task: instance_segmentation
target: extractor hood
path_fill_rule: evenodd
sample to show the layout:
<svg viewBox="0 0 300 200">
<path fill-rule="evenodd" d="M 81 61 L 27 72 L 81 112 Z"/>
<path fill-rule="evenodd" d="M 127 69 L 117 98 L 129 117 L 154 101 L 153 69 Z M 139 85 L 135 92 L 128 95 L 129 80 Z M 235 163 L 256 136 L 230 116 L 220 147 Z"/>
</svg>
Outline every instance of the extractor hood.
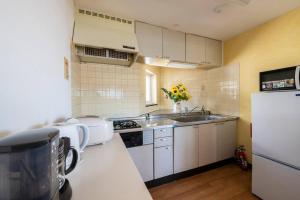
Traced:
<svg viewBox="0 0 300 200">
<path fill-rule="evenodd" d="M 79 57 L 81 62 L 87 62 L 111 64 L 122 65 L 127 66 L 131 66 L 136 59 L 138 52 L 138 48 L 136 36 L 134 30 L 134 21 L 108 15 L 101 13 L 83 9 L 78 9 L 75 19 L 75 25 L 74 29 L 73 42 L 76 48 L 76 53 Z"/>
</svg>

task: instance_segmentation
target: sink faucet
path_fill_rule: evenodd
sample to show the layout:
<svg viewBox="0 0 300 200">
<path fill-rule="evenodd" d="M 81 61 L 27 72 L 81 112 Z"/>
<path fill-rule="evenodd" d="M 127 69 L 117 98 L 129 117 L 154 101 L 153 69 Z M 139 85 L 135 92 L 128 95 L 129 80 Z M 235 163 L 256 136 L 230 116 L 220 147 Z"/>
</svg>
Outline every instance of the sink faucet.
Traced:
<svg viewBox="0 0 300 200">
<path fill-rule="evenodd" d="M 197 109 L 197 108 L 201 108 L 198 106 L 196 106 L 190 110 L 189 113 L 190 113 Z"/>
<path fill-rule="evenodd" d="M 150 119 L 150 113 L 145 113 L 139 116 L 145 116 L 145 119 L 148 120 Z"/>
<path fill-rule="evenodd" d="M 141 116 L 145 116 L 146 121 L 147 120 L 150 120 L 150 113 L 146 113 L 139 115 Z"/>
<path fill-rule="evenodd" d="M 204 104 L 201 109 L 201 113 L 205 115 L 209 115 L 212 113 L 208 110 L 206 110 Z"/>
<path fill-rule="evenodd" d="M 211 111 L 206 110 L 204 104 L 201 108 L 200 112 L 204 115 L 208 114 L 209 116 L 210 112 Z M 196 106 L 193 108 L 188 112 L 185 113 L 187 114 L 191 113 L 198 108 L 200 108 L 200 106 Z"/>
<path fill-rule="evenodd" d="M 201 112 L 204 113 L 205 113 L 205 109 L 204 104 L 201 109 Z"/>
</svg>

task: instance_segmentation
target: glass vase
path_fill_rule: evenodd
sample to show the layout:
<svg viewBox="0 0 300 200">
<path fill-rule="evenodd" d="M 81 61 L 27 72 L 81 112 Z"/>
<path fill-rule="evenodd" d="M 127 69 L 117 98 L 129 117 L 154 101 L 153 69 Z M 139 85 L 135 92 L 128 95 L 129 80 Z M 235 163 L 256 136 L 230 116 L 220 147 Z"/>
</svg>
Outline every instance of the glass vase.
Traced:
<svg viewBox="0 0 300 200">
<path fill-rule="evenodd" d="M 181 111 L 181 102 L 174 102 L 173 105 L 173 113 L 180 113 Z"/>
</svg>

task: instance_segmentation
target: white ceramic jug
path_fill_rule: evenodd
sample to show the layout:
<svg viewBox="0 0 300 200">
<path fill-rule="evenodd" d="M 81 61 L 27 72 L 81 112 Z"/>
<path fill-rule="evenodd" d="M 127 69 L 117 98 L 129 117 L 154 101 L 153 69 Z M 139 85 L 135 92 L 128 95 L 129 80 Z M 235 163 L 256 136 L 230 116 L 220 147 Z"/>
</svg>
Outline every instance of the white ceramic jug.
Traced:
<svg viewBox="0 0 300 200">
<path fill-rule="evenodd" d="M 83 152 L 84 149 L 88 143 L 89 139 L 89 130 L 87 126 L 83 124 L 79 124 L 61 123 L 56 123 L 58 124 L 54 124 L 53 128 L 57 128 L 59 131 L 59 136 L 62 137 L 66 137 L 70 138 L 70 145 L 74 147 L 78 154 L 78 161 L 80 161 L 80 153 Z M 80 133 L 82 133 L 82 137 L 80 137 Z M 80 138 L 82 138 L 81 140 L 80 142 Z M 79 130 L 81 129 L 82 131 Z"/>
</svg>

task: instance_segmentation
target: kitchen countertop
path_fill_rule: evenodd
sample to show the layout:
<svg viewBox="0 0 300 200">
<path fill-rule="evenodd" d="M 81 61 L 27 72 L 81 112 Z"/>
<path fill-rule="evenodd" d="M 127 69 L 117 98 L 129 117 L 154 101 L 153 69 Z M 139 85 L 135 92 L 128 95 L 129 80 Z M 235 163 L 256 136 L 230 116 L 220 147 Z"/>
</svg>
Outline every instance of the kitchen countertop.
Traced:
<svg viewBox="0 0 300 200">
<path fill-rule="evenodd" d="M 87 147 L 82 155 L 83 160 L 79 164 L 67 177 L 69 179 L 73 192 L 72 200 L 81 200 L 85 199 L 92 200 L 97 200 L 101 199 L 108 200 L 115 200 L 119 199 L 126 200 L 151 200 L 152 198 L 141 177 L 124 144 L 119 134 L 115 133 L 112 140 L 103 145 L 98 145 L 90 147 Z"/>
<path fill-rule="evenodd" d="M 163 128 L 174 127 L 188 126 L 204 124 L 211 123 L 218 123 L 228 121 L 237 120 L 238 118 L 239 117 L 231 116 L 223 116 L 219 115 L 220 117 L 220 118 L 209 120 L 198 121 L 192 122 L 179 122 L 171 119 L 165 118 L 152 118 L 148 120 L 144 119 L 138 119 L 133 121 L 136 121 L 140 126 L 141 124 L 142 129 L 146 130 L 147 129 Z"/>
</svg>

